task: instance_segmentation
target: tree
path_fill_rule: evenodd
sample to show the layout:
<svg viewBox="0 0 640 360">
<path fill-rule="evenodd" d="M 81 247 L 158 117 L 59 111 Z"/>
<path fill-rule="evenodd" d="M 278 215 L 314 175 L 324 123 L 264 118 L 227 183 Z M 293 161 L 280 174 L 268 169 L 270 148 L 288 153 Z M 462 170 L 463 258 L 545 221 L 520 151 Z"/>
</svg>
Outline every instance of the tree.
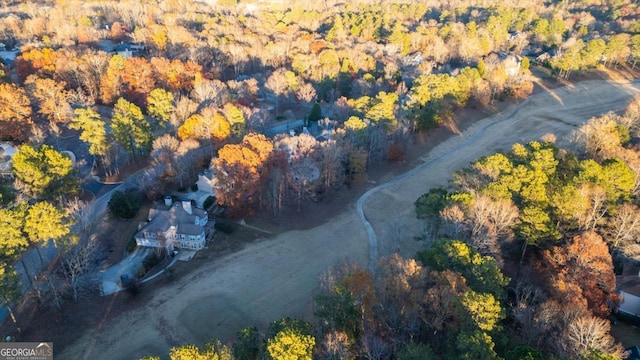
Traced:
<svg viewBox="0 0 640 360">
<path fill-rule="evenodd" d="M 56 51 L 50 48 L 45 48 L 41 49 L 37 48 L 33 48 L 24 52 L 16 58 L 16 62 L 15 66 L 21 81 L 23 81 L 31 74 L 39 73 L 50 76 L 54 73 L 57 57 Z"/>
<path fill-rule="evenodd" d="M 176 178 L 180 172 L 178 168 L 177 153 L 180 143 L 176 138 L 168 134 L 166 134 L 153 141 L 152 150 L 151 155 L 157 163 L 163 165 L 163 174 L 160 176 L 162 180 L 170 181 Z"/>
<path fill-rule="evenodd" d="M 77 303 L 80 296 L 80 292 L 83 287 L 91 283 L 90 281 L 83 281 L 86 276 L 91 273 L 92 265 L 95 262 L 98 249 L 97 241 L 91 238 L 86 241 L 88 242 L 78 244 L 64 254 L 64 262 L 65 270 L 68 275 L 69 285 L 71 286 L 73 299 Z"/>
<path fill-rule="evenodd" d="M 231 103 L 226 103 L 223 109 L 224 115 L 231 127 L 231 133 L 234 137 L 239 138 L 244 135 L 245 125 L 245 117 L 243 111 L 239 108 Z"/>
<path fill-rule="evenodd" d="M 366 118 L 370 119 L 375 123 L 381 124 L 388 130 L 394 130 L 398 124 L 395 115 L 395 109 L 399 96 L 395 93 L 379 92 L 376 96 L 374 104 L 365 114 Z"/>
<path fill-rule="evenodd" d="M 565 246 L 558 246 L 544 252 L 545 261 L 548 265 L 548 276 L 553 279 L 551 291 L 556 293 L 559 298 L 570 303 L 579 303 L 583 300 L 594 315 L 604 317 L 610 313 L 609 303 L 616 303 L 617 297 L 615 290 L 615 278 L 611 256 L 608 248 L 602 237 L 594 232 L 585 232 L 578 236 L 574 236 Z"/>
<path fill-rule="evenodd" d="M 79 139 L 89 144 L 89 154 L 103 158 L 106 156 L 110 147 L 108 141 L 105 122 L 102 119 L 99 113 L 92 109 L 89 108 L 85 109 L 78 109 L 74 110 L 74 114 L 75 114 L 69 127 L 75 130 L 82 130 Z"/>
<path fill-rule="evenodd" d="M 174 96 L 169 92 L 161 88 L 157 88 L 152 90 L 146 100 L 147 104 L 147 111 L 150 116 L 157 120 L 159 126 L 164 128 L 169 121 L 175 109 L 173 102 L 174 102 Z"/>
<path fill-rule="evenodd" d="M 219 143 L 224 142 L 231 134 L 231 126 L 223 114 L 215 110 L 209 111 L 203 111 L 203 117 L 206 117 L 209 122 L 210 135 L 212 139 Z"/>
<path fill-rule="evenodd" d="M 456 348 L 458 352 L 458 356 L 455 358 L 469 360 L 495 360 L 499 359 L 494 349 L 495 345 L 491 337 L 486 333 L 480 330 L 474 330 L 470 331 L 463 331 L 457 336 L 456 343 Z"/>
<path fill-rule="evenodd" d="M 315 102 L 312 107 L 307 118 L 309 122 L 319 121 L 322 117 L 322 111 L 320 107 L 319 103 Z"/>
<path fill-rule="evenodd" d="M 617 115 L 611 113 L 600 117 L 590 119 L 587 123 L 581 126 L 574 134 L 574 141 L 592 158 L 599 161 L 615 157 L 620 153 L 620 149 L 622 145 L 619 128 L 616 121 Z"/>
<path fill-rule="evenodd" d="M 600 352 L 603 354 L 609 354 L 615 356 L 612 358 L 621 358 L 623 353 L 622 348 L 610 334 L 610 321 L 606 319 L 590 316 L 582 316 L 572 320 L 563 335 L 566 353 L 573 358 L 579 358 L 590 359 L 594 352 Z"/>
<path fill-rule="evenodd" d="M 629 57 L 631 50 L 629 46 L 631 40 L 631 36 L 626 33 L 621 33 L 613 35 L 608 39 L 607 43 L 606 48 L 603 53 L 605 65 L 608 64 L 612 64 L 616 66 L 621 62 L 626 62 Z"/>
<path fill-rule="evenodd" d="M 31 114 L 32 111 L 29 100 L 24 89 L 18 87 L 12 84 L 0 83 L 0 138 L 10 140 L 18 140 L 22 141 L 26 140 L 33 125 Z"/>
<path fill-rule="evenodd" d="M 123 98 L 119 98 L 114 108 L 114 112 L 112 120 L 112 127 L 114 139 L 131 154 L 135 157 L 136 153 L 143 153 L 149 150 L 151 143 L 150 125 L 144 117 L 139 107 Z"/>
<path fill-rule="evenodd" d="M 7 308 L 11 319 L 19 334 L 22 331 L 18 325 L 17 320 L 13 311 L 13 303 L 18 300 L 21 294 L 20 289 L 19 277 L 18 274 L 13 267 L 4 262 L 0 262 L 0 304 Z"/>
<path fill-rule="evenodd" d="M 260 335 L 256 327 L 248 327 L 238 332 L 232 348 L 234 359 L 239 360 L 259 360 L 262 350 Z"/>
<path fill-rule="evenodd" d="M 451 270 L 462 274 L 467 280 L 469 286 L 475 291 L 481 293 L 488 293 L 500 299 L 504 296 L 503 289 L 508 283 L 509 279 L 503 275 L 493 258 L 489 256 L 482 256 L 475 250 L 465 243 L 455 240 L 441 240 L 433 244 L 431 248 L 420 252 L 416 256 L 419 261 L 437 271 Z"/>
<path fill-rule="evenodd" d="M 14 258 L 20 255 L 24 249 L 28 247 L 28 242 L 22 231 L 24 223 L 25 214 L 23 206 L 16 206 L 10 209 L 6 208 L 0 208 L 0 259 Z"/>
<path fill-rule="evenodd" d="M 66 123 L 71 114 L 71 107 L 69 103 L 69 94 L 65 89 L 66 83 L 62 82 L 57 82 L 51 79 L 39 78 L 33 75 L 27 79 L 26 84 L 30 90 L 31 95 L 36 101 L 38 108 L 38 112 L 49 119 L 51 129 L 56 133 L 60 132 L 56 124 Z"/>
<path fill-rule="evenodd" d="M 13 168 L 13 172 L 19 185 L 26 193 L 30 197 L 36 199 L 45 198 L 49 198 L 53 199 L 65 195 L 74 194 L 78 188 L 78 179 L 74 176 L 71 159 L 46 144 L 37 149 L 25 144 L 20 147 L 18 151 L 14 156 L 12 164 Z"/>
<path fill-rule="evenodd" d="M 170 360 L 205 360 L 212 359 L 207 354 L 200 350 L 197 346 L 191 344 L 188 344 L 177 347 L 172 347 L 169 353 Z"/>
<path fill-rule="evenodd" d="M 109 60 L 106 72 L 100 77 L 100 87 L 101 101 L 105 104 L 112 104 L 121 94 L 121 89 L 122 73 L 125 68 L 125 58 L 119 55 L 113 55 Z"/>
<path fill-rule="evenodd" d="M 637 63 L 640 58 L 640 34 L 635 34 L 637 35 L 633 35 L 630 41 L 630 54 L 633 59 L 633 67 L 635 70 L 635 67 Z"/>
<path fill-rule="evenodd" d="M 609 220 L 608 223 L 609 232 L 606 238 L 607 240 L 615 250 L 621 250 L 623 254 L 628 257 L 637 259 L 640 254 L 639 244 L 637 239 L 640 235 L 640 210 L 636 205 L 625 203 L 620 206 Z"/>
<path fill-rule="evenodd" d="M 422 195 L 414 202 L 415 210 L 418 218 L 427 219 L 433 219 L 437 218 L 442 210 L 447 206 L 449 202 L 447 198 L 448 192 L 442 188 L 431 188 L 429 192 Z"/>
<path fill-rule="evenodd" d="M 499 328 L 498 322 L 505 318 L 505 312 L 500 303 L 492 294 L 480 293 L 473 291 L 466 291 L 463 295 L 460 301 L 463 307 L 469 315 L 468 319 L 471 323 L 472 327 L 476 327 L 485 332 L 489 332 Z"/>
<path fill-rule="evenodd" d="M 313 348 L 315 344 L 315 337 L 308 335 L 304 335 L 292 329 L 286 329 L 277 333 L 274 337 L 267 340 L 267 351 L 271 359 L 276 360 L 311 360 L 312 356 Z"/>
<path fill-rule="evenodd" d="M 51 240 L 55 241 L 69 234 L 70 230 L 70 226 L 65 219 L 65 215 L 62 211 L 46 201 L 41 201 L 29 207 L 24 225 L 24 230 L 30 241 L 40 246 L 44 245 L 47 241 Z"/>
<path fill-rule="evenodd" d="M 180 91 L 187 92 L 193 90 L 196 75 L 202 73 L 202 66 L 193 61 L 189 61 L 183 62 L 178 59 L 169 60 L 163 57 L 153 57 L 150 61 L 153 68 L 155 78 L 159 85 L 173 93 L 180 92 Z"/>
<path fill-rule="evenodd" d="M 269 161 L 273 153 L 273 143 L 263 135 L 251 133 L 245 136 L 240 144 L 227 144 L 218 151 L 218 157 L 212 160 L 212 165 L 217 177 L 216 194 L 219 203 L 231 207 L 238 207 L 242 205 L 250 207 L 259 203 L 260 190 L 267 176 L 269 168 Z"/>
<path fill-rule="evenodd" d="M 149 97 L 150 93 L 155 87 L 155 81 L 152 67 L 148 61 L 144 58 L 138 57 L 130 57 L 125 59 L 124 67 L 120 73 L 122 93 L 126 98 L 140 107 L 145 107 L 147 98 Z"/>
<path fill-rule="evenodd" d="M 346 130 L 348 139 L 349 139 L 353 147 L 360 147 L 364 146 L 365 141 L 367 134 L 367 123 L 359 117 L 355 116 L 350 116 L 344 123 L 344 129 Z"/>
<path fill-rule="evenodd" d="M 41 266 L 45 269 L 45 262 L 40 250 L 41 247 L 47 246 L 49 241 L 53 241 L 54 246 L 58 246 L 57 242 L 61 241 L 65 237 L 70 233 L 70 228 L 72 224 L 69 224 L 63 212 L 46 201 L 41 201 L 28 208 L 24 226 L 24 231 L 32 243 L 36 245 L 36 251 L 40 260 Z M 53 297 L 53 305 L 58 308 L 61 304 L 61 300 L 57 286 L 55 286 L 51 274 L 45 271 L 45 278 L 48 284 L 49 290 Z"/>
<path fill-rule="evenodd" d="M 130 189 L 123 191 L 118 190 L 114 191 L 108 203 L 108 206 L 111 213 L 120 218 L 127 219 L 131 219 L 135 217 L 140 208 L 140 200 L 138 195 L 134 189 Z"/>
<path fill-rule="evenodd" d="M 185 120 L 185 122 L 179 127 L 177 132 L 178 136 L 181 140 L 192 139 L 208 139 L 211 137 L 208 119 L 199 114 L 194 114 Z"/>
<path fill-rule="evenodd" d="M 280 108 L 280 97 L 288 94 L 288 85 L 286 75 L 286 71 L 282 68 L 273 72 L 265 84 L 266 88 L 272 91 L 274 95 L 275 105 L 275 112 L 276 116 L 279 116 Z"/>
<path fill-rule="evenodd" d="M 435 360 L 439 358 L 434 354 L 432 349 L 426 344 L 407 344 L 402 346 L 396 354 L 398 360 Z"/>
<path fill-rule="evenodd" d="M 353 341 L 358 340 L 362 332 L 361 325 L 361 318 L 362 314 L 357 304 L 357 300 L 349 290 L 342 284 L 338 284 L 329 292 L 319 294 L 314 299 L 314 315 L 321 323 L 323 330 L 335 330 L 344 334 Z"/>
</svg>

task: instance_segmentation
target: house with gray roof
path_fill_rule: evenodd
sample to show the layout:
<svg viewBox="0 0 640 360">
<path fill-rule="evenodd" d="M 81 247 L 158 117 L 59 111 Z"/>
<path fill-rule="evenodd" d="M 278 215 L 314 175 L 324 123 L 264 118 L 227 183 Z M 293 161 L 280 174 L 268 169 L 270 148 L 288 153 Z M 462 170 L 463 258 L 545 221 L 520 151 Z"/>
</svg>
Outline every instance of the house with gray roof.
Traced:
<svg viewBox="0 0 640 360">
<path fill-rule="evenodd" d="M 138 246 L 152 247 L 165 249 L 169 253 L 178 248 L 182 249 L 199 250 L 205 247 L 207 239 L 213 235 L 207 231 L 213 231 L 213 225 L 210 221 L 206 211 L 192 206 L 191 201 L 187 200 L 173 203 L 169 196 L 163 205 L 150 209 L 148 221 L 141 223 L 134 237 Z"/>
<path fill-rule="evenodd" d="M 617 313 L 630 317 L 635 323 L 640 323 L 640 267 L 636 265 L 625 264 L 621 275 L 616 276 L 617 291 L 621 298 L 621 301 L 616 310 Z"/>
</svg>

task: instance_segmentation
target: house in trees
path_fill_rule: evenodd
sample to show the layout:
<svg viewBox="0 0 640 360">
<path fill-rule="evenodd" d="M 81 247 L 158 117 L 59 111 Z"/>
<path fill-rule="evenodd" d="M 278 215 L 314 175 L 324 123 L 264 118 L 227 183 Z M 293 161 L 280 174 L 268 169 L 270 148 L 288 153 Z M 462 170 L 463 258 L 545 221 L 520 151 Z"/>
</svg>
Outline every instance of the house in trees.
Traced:
<svg viewBox="0 0 640 360">
<path fill-rule="evenodd" d="M 151 209 L 149 213 L 149 220 L 140 224 L 138 231 L 134 236 L 138 246 L 143 246 L 164 249 L 170 254 L 176 248 L 195 250 L 199 250 L 205 247 L 207 240 L 211 238 L 213 234 L 213 220 L 210 222 L 207 212 L 201 209 L 193 207 L 190 200 L 181 201 L 173 204 L 170 197 L 166 197 L 164 205 Z"/>
<path fill-rule="evenodd" d="M 640 322 L 640 266 L 632 266 L 629 265 L 625 266 L 621 275 L 618 275 L 616 280 L 618 292 L 621 298 L 621 302 L 616 310 L 616 313 L 633 318 L 636 322 Z"/>
</svg>

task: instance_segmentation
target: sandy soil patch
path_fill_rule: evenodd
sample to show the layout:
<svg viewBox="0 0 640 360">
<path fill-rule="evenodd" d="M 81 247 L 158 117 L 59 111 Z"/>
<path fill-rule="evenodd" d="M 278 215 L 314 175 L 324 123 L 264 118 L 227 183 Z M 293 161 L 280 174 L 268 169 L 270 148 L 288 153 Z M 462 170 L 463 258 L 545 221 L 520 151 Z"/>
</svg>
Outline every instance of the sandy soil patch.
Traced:
<svg viewBox="0 0 640 360">
<path fill-rule="evenodd" d="M 201 344 L 213 338 L 231 340 L 239 329 L 251 325 L 263 326 L 282 316 L 310 316 L 312 293 L 318 283 L 318 277 L 328 266 L 345 257 L 368 264 L 370 253 L 368 236 L 353 206 L 351 205 L 326 223 L 308 230 L 295 230 L 276 235 L 271 239 L 250 244 L 243 249 L 201 266 L 178 281 L 166 285 L 149 295 L 144 304 L 86 333 L 55 358 L 60 359 L 136 359 L 145 355 L 166 355 L 170 347 L 185 343 Z M 585 81 L 571 87 L 565 87 L 534 95 L 526 101 L 473 125 L 460 135 L 443 142 L 423 158 L 426 165 L 396 184 L 374 193 L 364 204 L 364 211 L 379 238 L 378 249 L 380 254 L 398 250 L 405 255 L 412 254 L 423 245 L 411 239 L 422 231 L 422 223 L 415 218 L 412 204 L 418 196 L 434 186 L 446 186 L 451 172 L 465 166 L 477 157 L 499 150 L 508 150 L 513 142 L 525 142 L 550 132 L 557 133 L 561 146 L 565 135 L 589 118 L 611 110 L 621 110 L 631 97 L 639 92 L 640 82 Z"/>
</svg>

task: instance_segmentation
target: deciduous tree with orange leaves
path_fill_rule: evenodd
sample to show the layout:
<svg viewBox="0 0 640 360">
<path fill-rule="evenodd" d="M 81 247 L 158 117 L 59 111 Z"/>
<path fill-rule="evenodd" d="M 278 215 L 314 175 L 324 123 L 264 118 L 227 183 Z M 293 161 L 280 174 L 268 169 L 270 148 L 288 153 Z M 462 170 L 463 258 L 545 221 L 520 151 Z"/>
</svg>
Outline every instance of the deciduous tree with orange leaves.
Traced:
<svg viewBox="0 0 640 360">
<path fill-rule="evenodd" d="M 23 81 L 30 75 L 40 72 L 51 76 L 55 70 L 56 60 L 56 51 L 50 48 L 39 49 L 35 48 L 28 51 L 26 51 L 16 58 L 15 67 L 19 78 Z"/>
<path fill-rule="evenodd" d="M 24 90 L 12 84 L 0 84 L 0 139 L 7 140 L 26 140 L 33 125 L 31 117 L 32 111 L 29 100 Z"/>
<path fill-rule="evenodd" d="M 254 206 L 259 205 L 260 192 L 268 176 L 271 158 L 273 153 L 273 145 L 271 140 L 260 134 L 251 133 L 245 136 L 240 144 L 227 144 L 219 150 L 218 155 L 212 162 L 217 181 L 215 186 L 218 203 L 237 211 L 242 209 L 251 210 Z"/>
<path fill-rule="evenodd" d="M 550 290 L 560 298 L 569 303 L 582 304 L 586 303 L 588 309 L 596 316 L 605 317 L 610 313 L 609 304 L 618 302 L 618 296 L 615 291 L 615 278 L 611 256 L 607 245 L 600 235 L 590 230 L 570 239 L 564 246 L 557 246 L 543 253 L 544 264 L 546 263 L 549 276 L 552 280 Z"/>
</svg>

